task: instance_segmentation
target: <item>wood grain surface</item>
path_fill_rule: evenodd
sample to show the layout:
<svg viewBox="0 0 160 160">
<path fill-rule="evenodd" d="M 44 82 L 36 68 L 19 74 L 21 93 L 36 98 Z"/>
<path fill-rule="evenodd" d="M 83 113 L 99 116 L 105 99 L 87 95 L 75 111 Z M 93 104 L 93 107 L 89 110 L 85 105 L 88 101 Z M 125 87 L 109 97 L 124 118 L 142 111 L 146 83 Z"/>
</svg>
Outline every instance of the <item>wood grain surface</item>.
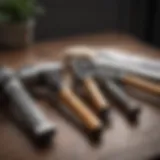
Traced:
<svg viewBox="0 0 160 160">
<path fill-rule="evenodd" d="M 50 119 L 57 124 L 57 134 L 55 137 L 51 146 L 43 149 L 35 147 L 24 133 L 10 120 L 6 114 L 3 115 L 2 108 L 0 114 L 0 159 L 3 160 L 72 160 L 149 160 L 153 157 L 160 155 L 160 110 L 159 106 L 160 102 L 158 98 L 156 99 L 156 103 L 150 103 L 143 98 L 142 112 L 139 121 L 138 125 L 130 125 L 121 112 L 119 112 L 114 106 L 110 116 L 111 121 L 110 125 L 104 129 L 101 142 L 95 145 L 89 141 L 87 136 L 81 132 L 79 128 L 75 127 L 74 123 L 62 114 L 56 110 L 56 102 L 50 105 L 40 99 L 36 102 L 41 104 L 41 108 L 48 117 Z M 62 51 L 68 46 L 80 44 L 90 45 L 96 47 L 106 46 L 118 48 L 131 51 L 131 53 L 144 54 L 153 57 L 160 57 L 160 51 L 149 46 L 130 36 L 119 34 L 109 34 L 104 33 L 100 34 L 82 36 L 70 37 L 64 39 L 60 39 L 55 41 L 36 44 L 29 48 L 21 50 L 0 51 L 0 64 L 15 68 L 16 69 L 25 65 L 36 63 L 40 63 L 44 61 L 50 61 L 62 58 Z M 6 107 L 1 102 L 1 108 Z"/>
</svg>

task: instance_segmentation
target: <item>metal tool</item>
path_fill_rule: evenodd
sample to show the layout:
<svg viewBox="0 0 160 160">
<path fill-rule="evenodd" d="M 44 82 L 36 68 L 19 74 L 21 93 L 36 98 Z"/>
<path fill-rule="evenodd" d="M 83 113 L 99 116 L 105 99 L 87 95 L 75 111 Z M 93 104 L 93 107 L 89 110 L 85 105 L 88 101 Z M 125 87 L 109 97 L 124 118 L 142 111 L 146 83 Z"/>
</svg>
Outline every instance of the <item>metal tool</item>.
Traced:
<svg viewBox="0 0 160 160">
<path fill-rule="evenodd" d="M 10 68 L 1 67 L 0 70 L 0 91 L 3 96 L 9 101 L 12 106 L 13 107 L 10 107 L 11 112 L 16 121 L 20 122 L 22 128 L 26 129 L 31 136 L 39 143 L 44 142 L 50 142 L 52 137 L 55 132 L 55 126 L 45 117 L 43 113 L 39 110 L 37 105 L 27 92 L 22 84 L 16 75 L 13 70 L 9 69 Z"/>
<path fill-rule="evenodd" d="M 129 67 L 133 68 L 133 66 L 135 66 L 139 68 L 145 69 L 146 71 L 151 70 L 149 71 L 155 72 L 155 71 L 159 72 L 160 68 L 160 60 L 156 57 L 152 58 L 154 57 L 145 56 L 142 54 L 141 53 L 139 54 L 129 51 L 113 48 L 103 48 L 97 51 L 100 52 L 100 56 L 103 60 L 104 59 L 110 60 L 116 62 L 127 68 L 127 67 L 131 68 Z"/>
<path fill-rule="evenodd" d="M 102 125 L 100 121 L 89 109 L 87 105 L 78 97 L 64 81 L 63 73 L 63 66 L 59 63 L 54 63 L 50 65 L 48 64 L 43 64 L 35 66 L 22 69 L 19 73 L 19 75 L 24 81 L 31 78 L 33 83 L 46 87 L 52 92 L 54 92 L 59 99 L 67 107 L 77 116 L 88 130 L 90 132 L 97 138 L 100 134 L 101 128 L 102 130 Z"/>
<path fill-rule="evenodd" d="M 74 53 L 70 52 L 68 53 L 69 57 L 66 57 L 66 62 L 68 69 L 74 76 L 74 77 L 77 81 L 77 83 L 80 83 L 84 89 L 85 92 L 87 97 L 89 98 L 92 103 L 93 106 L 99 117 L 105 122 L 108 116 L 109 111 L 110 107 L 109 103 L 101 91 L 96 83 L 96 81 L 94 81 L 93 76 L 95 72 L 95 67 L 89 57 L 81 55 L 74 54 Z"/>
<path fill-rule="evenodd" d="M 100 74 L 104 76 L 109 77 L 114 80 L 119 81 L 120 83 L 129 85 L 137 88 L 143 91 L 156 95 L 160 95 L 160 85 L 154 82 L 152 82 L 143 78 L 139 77 L 136 75 L 126 72 L 124 72 L 111 68 L 107 67 L 109 68 L 102 68 L 104 69 L 100 68 L 102 69 L 98 68 L 97 70 L 97 74 L 99 72 Z"/>
<path fill-rule="evenodd" d="M 103 71 L 103 75 L 106 72 L 111 74 L 113 79 L 116 79 L 124 83 L 131 85 L 140 89 L 147 92 L 152 93 L 150 94 L 160 95 L 160 85 L 157 83 L 156 85 L 155 81 L 159 81 L 159 75 L 157 75 L 157 72 L 152 72 L 151 70 L 147 70 L 144 68 L 136 68 L 136 66 L 133 66 L 132 69 L 123 66 L 117 62 L 106 58 L 102 56 L 102 58 L 99 57 L 101 57 L 99 53 L 95 54 L 94 50 L 90 49 L 86 47 L 75 47 L 68 49 L 67 52 L 77 54 L 79 55 L 80 53 L 84 58 L 84 55 L 88 56 L 89 54 L 90 59 L 97 69 Z M 150 79 L 149 80 L 145 80 L 144 78 Z M 148 81 L 153 79 L 153 83 L 152 81 Z M 71 58 L 71 57 L 72 56 L 68 57 Z"/>
<path fill-rule="evenodd" d="M 129 96 L 127 94 L 124 90 L 122 86 L 121 85 L 116 83 L 115 81 L 105 77 L 98 75 L 97 78 L 99 82 L 103 88 L 104 89 L 112 96 L 115 101 L 116 99 L 116 103 L 117 101 L 121 110 L 122 110 L 129 120 L 134 122 L 137 121 L 138 116 L 140 112 L 140 104 L 132 98 Z"/>
<path fill-rule="evenodd" d="M 94 60 L 94 63 L 98 66 L 102 68 L 112 68 L 119 71 L 120 72 L 127 72 L 131 74 L 133 74 L 140 77 L 146 78 L 150 80 L 152 80 L 156 82 L 159 82 L 160 80 L 160 76 L 159 72 L 155 71 L 157 70 L 154 71 L 150 69 L 143 68 L 135 65 L 126 66 L 125 64 L 119 63 L 115 61 L 101 57 L 95 56 L 93 62 Z"/>
</svg>

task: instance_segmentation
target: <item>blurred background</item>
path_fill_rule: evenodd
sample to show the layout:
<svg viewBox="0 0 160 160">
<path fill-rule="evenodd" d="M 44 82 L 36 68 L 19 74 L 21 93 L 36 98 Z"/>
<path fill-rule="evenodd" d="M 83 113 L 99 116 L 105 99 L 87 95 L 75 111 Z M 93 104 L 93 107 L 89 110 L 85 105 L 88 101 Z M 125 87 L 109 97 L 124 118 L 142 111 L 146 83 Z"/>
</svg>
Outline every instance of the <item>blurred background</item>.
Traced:
<svg viewBox="0 0 160 160">
<path fill-rule="evenodd" d="M 159 20 L 160 14 L 160 1 L 156 0 L 96 0 L 51 0 L 39 0 L 40 4 L 45 8 L 46 12 L 44 16 L 39 19 L 36 32 L 36 39 L 41 40 L 59 37 L 82 33 L 91 32 L 105 31 L 107 30 L 123 32 L 132 34 L 142 39 L 143 40 L 158 46 L 160 43 L 160 24 Z"/>
<path fill-rule="evenodd" d="M 20 3 L 26 0 L 7 0 L 5 1 L 1 0 L 0 5 L 0 40 L 3 42 L 6 36 L 4 36 L 4 28 L 2 24 L 6 23 L 4 20 L 4 12 L 12 13 L 22 18 L 17 21 L 13 20 L 10 24 L 21 23 L 30 19 L 34 20 L 36 22 L 35 37 L 36 41 L 44 41 L 73 35 L 77 35 L 89 33 L 102 32 L 117 32 L 128 33 L 133 35 L 139 38 L 144 41 L 152 44 L 156 46 L 160 46 L 160 33 L 159 29 L 160 25 L 159 21 L 160 11 L 160 1 L 156 0 L 92 0 L 40 0 L 36 2 L 33 0 L 27 0 L 31 3 L 39 4 L 43 10 L 42 15 L 35 18 L 35 13 L 32 12 L 36 10 L 37 4 L 32 8 L 27 9 L 27 4 L 20 5 L 18 6 L 26 9 L 23 11 L 17 9 L 16 3 Z M 2 4 L 8 1 L 12 1 L 16 2 L 6 9 Z M 26 13 L 26 17 L 20 16 Z M 8 29 L 15 33 L 14 29 Z M 9 11 L 12 10 L 12 12 Z"/>
<path fill-rule="evenodd" d="M 144 40 L 156 45 L 160 44 L 159 34 L 160 35 L 159 27 L 160 5 L 160 1 L 156 0 L 95 0 L 62 0 L 38 0 L 46 10 L 46 14 L 38 20 L 38 23 L 36 33 L 36 39 L 41 40 L 47 39 L 64 36 L 83 33 L 89 32 L 110 31 L 126 32 L 134 35 Z"/>
</svg>

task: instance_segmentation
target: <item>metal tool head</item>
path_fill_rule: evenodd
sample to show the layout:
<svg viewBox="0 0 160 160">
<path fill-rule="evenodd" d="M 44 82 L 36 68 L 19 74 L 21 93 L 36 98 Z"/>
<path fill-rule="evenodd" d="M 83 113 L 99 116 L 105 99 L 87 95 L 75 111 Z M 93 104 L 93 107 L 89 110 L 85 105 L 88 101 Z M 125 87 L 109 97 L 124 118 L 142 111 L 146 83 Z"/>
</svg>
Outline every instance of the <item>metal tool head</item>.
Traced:
<svg viewBox="0 0 160 160">
<path fill-rule="evenodd" d="M 73 71 L 73 72 L 76 76 L 78 79 L 82 79 L 87 76 L 89 75 L 93 75 L 95 70 L 94 63 L 93 65 L 92 59 L 94 54 L 93 50 L 89 48 L 84 46 L 80 47 L 74 46 L 76 47 L 73 47 L 69 48 L 64 51 L 65 53 L 65 59 L 64 61 L 66 65 L 69 69 Z"/>
<path fill-rule="evenodd" d="M 80 80 L 85 78 L 85 77 L 94 75 L 95 71 L 95 67 L 93 63 L 89 60 L 85 58 L 80 58 L 78 59 L 74 59 L 70 62 L 69 66 L 70 68 L 76 76 L 79 80 L 80 78 Z"/>
<path fill-rule="evenodd" d="M 104 82 L 109 79 L 116 80 L 118 80 L 122 78 L 122 77 L 125 73 L 116 69 L 115 69 L 111 67 L 103 67 L 105 68 L 101 67 L 97 67 L 96 70 L 96 72 L 95 77 L 99 80 Z"/>
<path fill-rule="evenodd" d="M 39 82 L 39 76 L 45 73 L 55 71 L 60 69 L 64 67 L 63 66 L 60 62 L 45 62 L 47 63 L 43 63 L 31 66 L 23 67 L 17 74 L 20 79 L 24 82 L 26 82 L 30 84 Z"/>
<path fill-rule="evenodd" d="M 125 72 L 137 75 L 141 77 L 143 77 L 154 81 L 158 81 L 159 83 L 160 79 L 160 73 L 159 75 L 157 71 L 155 71 L 141 67 L 140 67 L 137 65 L 130 65 L 126 66 L 126 64 L 120 63 L 116 61 L 102 57 L 95 56 L 94 58 L 94 62 L 97 66 L 107 68 L 109 67 L 120 71 L 121 72 Z"/>
</svg>

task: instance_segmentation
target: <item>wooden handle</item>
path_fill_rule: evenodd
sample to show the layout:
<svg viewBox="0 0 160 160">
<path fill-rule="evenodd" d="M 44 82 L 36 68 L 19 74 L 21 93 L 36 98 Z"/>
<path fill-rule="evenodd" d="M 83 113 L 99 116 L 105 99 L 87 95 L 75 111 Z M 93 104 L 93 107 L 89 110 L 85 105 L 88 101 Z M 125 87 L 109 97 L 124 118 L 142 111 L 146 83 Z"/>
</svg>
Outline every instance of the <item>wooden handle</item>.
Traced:
<svg viewBox="0 0 160 160">
<path fill-rule="evenodd" d="M 74 112 L 79 119 L 84 123 L 85 127 L 91 131 L 93 131 L 101 129 L 102 126 L 100 121 L 88 108 L 72 91 L 69 87 L 65 87 L 63 88 L 62 88 L 59 94 L 59 95 L 61 99 L 66 105 L 70 109 Z"/>
<path fill-rule="evenodd" d="M 88 97 L 89 95 L 91 99 L 93 104 L 94 104 L 94 105 L 96 109 L 96 110 L 100 111 L 104 110 L 103 111 L 108 109 L 109 107 L 109 105 L 105 98 L 98 87 L 96 83 L 92 78 L 88 77 L 89 78 L 84 79 L 84 84 L 85 88 L 87 91 Z"/>
<path fill-rule="evenodd" d="M 128 75 L 124 77 L 123 76 L 122 81 L 125 83 L 141 89 L 147 92 L 149 92 L 153 94 L 160 95 L 160 85 L 158 85 L 148 81 L 141 78 L 140 78 L 133 76 Z"/>
</svg>

